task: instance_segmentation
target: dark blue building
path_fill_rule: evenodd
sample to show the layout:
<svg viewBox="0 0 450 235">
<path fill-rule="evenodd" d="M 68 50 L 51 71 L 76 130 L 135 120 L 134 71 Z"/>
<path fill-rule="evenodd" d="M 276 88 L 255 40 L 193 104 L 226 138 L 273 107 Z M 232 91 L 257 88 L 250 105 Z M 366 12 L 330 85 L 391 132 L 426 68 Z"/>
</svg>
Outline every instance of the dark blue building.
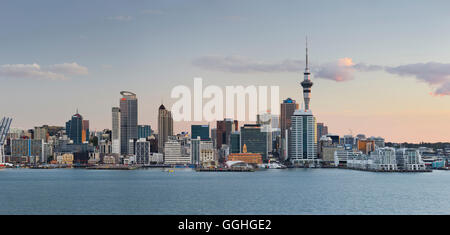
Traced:
<svg viewBox="0 0 450 235">
<path fill-rule="evenodd" d="M 209 125 L 192 125 L 191 128 L 191 138 L 193 139 L 197 139 L 198 135 L 199 136 L 201 140 L 210 140 L 209 129 Z"/>
<path fill-rule="evenodd" d="M 138 125 L 138 138 L 146 138 L 150 136 L 151 136 L 152 132 L 151 127 L 150 125 Z"/>
<path fill-rule="evenodd" d="M 82 137 L 82 123 L 83 119 L 81 115 L 77 113 L 72 116 L 72 119 L 67 122 L 66 123 L 66 133 L 71 140 L 72 140 L 74 144 L 80 144 L 83 142 Z"/>
</svg>

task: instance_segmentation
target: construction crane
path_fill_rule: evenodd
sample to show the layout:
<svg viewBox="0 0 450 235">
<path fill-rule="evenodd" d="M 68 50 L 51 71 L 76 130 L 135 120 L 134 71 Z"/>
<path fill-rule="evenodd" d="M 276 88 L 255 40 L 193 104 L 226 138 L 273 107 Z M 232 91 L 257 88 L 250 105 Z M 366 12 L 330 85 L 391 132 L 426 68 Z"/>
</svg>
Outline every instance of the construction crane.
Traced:
<svg viewBox="0 0 450 235">
<path fill-rule="evenodd" d="M 7 133 L 8 135 L 9 129 L 13 118 L 3 117 L 0 123 L 0 164 L 3 163 L 5 163 L 5 158 L 4 145 L 7 138 Z"/>
</svg>

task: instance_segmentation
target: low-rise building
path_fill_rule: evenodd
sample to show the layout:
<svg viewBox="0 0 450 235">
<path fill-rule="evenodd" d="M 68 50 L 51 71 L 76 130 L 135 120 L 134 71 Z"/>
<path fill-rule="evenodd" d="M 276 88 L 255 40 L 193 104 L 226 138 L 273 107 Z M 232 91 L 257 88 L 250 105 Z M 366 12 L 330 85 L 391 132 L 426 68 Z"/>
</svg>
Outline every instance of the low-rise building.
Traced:
<svg viewBox="0 0 450 235">
<path fill-rule="evenodd" d="M 242 153 L 233 153 L 229 154 L 228 159 L 228 161 L 234 162 L 236 161 L 240 161 L 244 162 L 248 164 L 261 164 L 263 163 L 262 159 L 262 155 L 259 153 L 247 153 L 247 149 L 245 143 L 243 147 Z"/>
</svg>

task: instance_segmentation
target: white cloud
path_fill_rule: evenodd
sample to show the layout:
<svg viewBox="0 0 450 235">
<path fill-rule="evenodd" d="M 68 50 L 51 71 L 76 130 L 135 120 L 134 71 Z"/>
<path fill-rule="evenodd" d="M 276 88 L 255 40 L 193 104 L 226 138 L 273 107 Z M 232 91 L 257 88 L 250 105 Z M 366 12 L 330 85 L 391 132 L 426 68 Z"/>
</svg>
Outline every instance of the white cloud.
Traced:
<svg viewBox="0 0 450 235">
<path fill-rule="evenodd" d="M 88 70 L 86 67 L 82 66 L 81 66 L 75 62 L 71 62 L 73 63 L 67 63 L 51 65 L 48 68 L 50 71 L 60 73 L 67 74 L 80 75 L 84 75 L 88 74 Z"/>
<path fill-rule="evenodd" d="M 357 71 L 363 72 L 380 71 L 402 76 L 414 77 L 419 81 L 425 82 L 432 86 L 437 88 L 432 95 L 450 95 L 450 64 L 432 62 L 424 63 L 409 64 L 393 67 L 377 65 L 370 65 L 363 63 L 354 63 L 351 58 L 342 58 L 337 61 L 323 64 L 312 65 L 311 68 L 315 77 L 324 79 L 333 80 L 337 82 L 342 82 L 354 79 L 354 73 Z M 304 62 L 299 60 L 294 60 L 288 59 L 278 62 L 267 62 L 254 60 L 239 56 L 206 56 L 194 60 L 192 64 L 204 69 L 236 73 L 241 73 L 262 72 L 266 73 L 287 72 L 301 73 L 304 68 Z"/>
<path fill-rule="evenodd" d="M 60 80 L 66 80 L 70 79 L 65 75 L 84 75 L 88 74 L 88 69 L 74 62 L 72 63 L 55 64 L 43 68 L 39 65 L 35 63 L 31 64 L 10 64 L 0 65 L 0 77 L 21 78 L 41 79 Z"/>
<path fill-rule="evenodd" d="M 450 97 L 450 81 L 447 81 L 435 90 L 434 95 L 439 96 L 449 95 Z"/>
<path fill-rule="evenodd" d="M 353 79 L 353 74 L 356 70 L 355 65 L 352 60 L 351 58 L 342 58 L 338 60 L 338 61 L 321 65 L 314 69 L 316 72 L 315 76 L 319 78 L 327 79 L 332 80 L 339 82 L 347 81 Z"/>
</svg>

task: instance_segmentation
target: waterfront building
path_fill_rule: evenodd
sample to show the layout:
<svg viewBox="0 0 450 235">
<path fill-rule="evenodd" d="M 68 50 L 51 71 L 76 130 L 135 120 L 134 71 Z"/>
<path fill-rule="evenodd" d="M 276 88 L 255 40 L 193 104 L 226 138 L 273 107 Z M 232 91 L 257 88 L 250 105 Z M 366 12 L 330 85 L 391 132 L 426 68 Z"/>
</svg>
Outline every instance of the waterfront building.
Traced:
<svg viewBox="0 0 450 235">
<path fill-rule="evenodd" d="M 210 125 L 191 125 L 191 138 L 193 139 L 197 139 L 198 136 L 202 141 L 209 140 L 210 140 L 209 131 L 210 133 L 209 126 Z"/>
<path fill-rule="evenodd" d="M 57 161 L 58 164 L 65 165 L 72 165 L 74 160 L 74 155 L 71 153 L 65 153 L 61 155 L 59 155 L 56 157 Z"/>
<path fill-rule="evenodd" d="M 107 155 L 103 157 L 103 164 L 114 164 L 118 163 L 117 157 L 113 155 Z"/>
<path fill-rule="evenodd" d="M 162 103 L 159 108 L 158 117 L 158 152 L 160 153 L 164 153 L 165 149 L 164 147 L 166 142 L 168 141 L 168 137 L 173 135 L 173 121 L 171 112 L 168 109 L 167 111 L 165 107 Z"/>
<path fill-rule="evenodd" d="M 99 145 L 99 150 L 100 154 L 104 155 L 113 153 L 112 150 L 112 145 L 111 141 L 103 139 L 102 141 L 101 139 L 99 143 L 98 147 Z"/>
<path fill-rule="evenodd" d="M 151 153 L 150 154 L 150 160 L 149 158 L 150 164 L 163 164 L 164 162 L 164 157 L 162 153 L 159 153 L 153 152 Z"/>
<path fill-rule="evenodd" d="M 33 156 L 34 157 L 41 157 L 44 142 L 41 138 L 41 140 L 29 139 L 14 139 L 12 140 L 11 141 L 11 156 L 16 157 L 28 156 L 29 157 Z"/>
<path fill-rule="evenodd" d="M 299 164 L 303 165 L 308 164 L 313 164 L 315 165 L 319 163 L 319 160 L 317 154 L 317 148 L 316 125 L 316 119 L 312 114 L 311 110 L 297 110 L 291 118 L 292 122 L 291 135 L 289 143 L 289 157 L 290 161 L 294 164 Z"/>
<path fill-rule="evenodd" d="M 213 142 L 211 141 L 201 141 L 200 144 L 200 153 L 199 160 L 200 164 L 204 167 L 214 167 L 218 165 L 218 160 L 216 152 L 216 150 L 213 145 Z"/>
<path fill-rule="evenodd" d="M 140 138 L 139 140 L 135 142 L 135 148 L 136 164 L 149 164 L 150 152 L 150 142 L 148 141 L 144 138 Z"/>
<path fill-rule="evenodd" d="M 375 170 L 384 170 L 388 171 L 391 170 L 396 170 L 398 169 L 397 164 L 395 150 L 394 148 L 386 147 L 382 148 L 376 148 L 375 151 L 371 152 L 370 157 L 372 159 L 373 163 L 370 167 Z"/>
<path fill-rule="evenodd" d="M 396 160 L 398 169 L 405 170 L 425 170 L 426 167 L 424 162 L 418 150 L 417 149 L 407 148 L 401 148 L 395 150 L 396 156 Z"/>
<path fill-rule="evenodd" d="M 112 153 L 116 154 L 120 154 L 121 153 L 120 146 L 121 148 L 120 135 L 120 108 L 116 107 L 113 107 L 112 110 L 112 128 L 111 132 L 112 146 Z"/>
<path fill-rule="evenodd" d="M 323 164 L 325 165 L 334 166 L 338 166 L 339 164 L 339 159 L 337 162 L 335 159 L 335 152 L 339 149 L 338 147 L 333 145 L 328 145 L 330 146 L 322 146 L 321 150 L 322 152 L 321 159 Z M 335 164 L 337 163 L 338 165 Z"/>
<path fill-rule="evenodd" d="M 268 159 L 269 148 L 268 143 L 268 133 L 263 130 L 261 124 L 245 124 L 241 129 L 241 151 L 242 153 L 245 145 L 247 153 L 259 153 L 263 157 L 263 161 L 267 161 Z"/>
<path fill-rule="evenodd" d="M 244 162 L 248 164 L 262 164 L 263 162 L 263 158 L 262 154 L 258 153 L 248 153 L 247 151 L 247 147 L 244 143 L 242 150 L 242 153 L 233 153 L 229 154 L 228 159 L 228 161 L 240 161 Z"/>
<path fill-rule="evenodd" d="M 150 125 L 138 125 L 138 139 L 144 138 L 145 139 L 146 139 L 151 136 L 152 132 L 151 127 Z"/>
<path fill-rule="evenodd" d="M 138 102 L 135 94 L 131 92 L 125 91 L 121 91 L 122 98 L 120 100 L 120 146 L 121 154 L 125 155 L 130 154 L 130 150 L 135 149 L 128 145 L 131 143 L 130 140 L 134 140 L 138 138 L 137 126 L 138 120 Z"/>
<path fill-rule="evenodd" d="M 200 163 L 200 146 L 201 138 L 202 137 L 198 136 L 196 138 L 191 140 L 191 149 L 190 153 L 191 153 L 192 164 L 199 165 Z"/>
<path fill-rule="evenodd" d="M 167 164 L 173 165 L 178 164 L 190 164 L 191 160 L 189 155 L 187 156 L 183 154 L 182 153 L 182 147 L 180 142 L 174 139 L 170 138 L 164 145 L 164 163 Z"/>
<path fill-rule="evenodd" d="M 348 162 L 348 159 L 352 159 L 358 156 L 362 155 L 362 153 L 361 151 L 357 151 L 352 149 L 346 148 L 343 146 L 337 146 L 334 152 L 334 162 L 335 166 L 347 166 Z"/>
</svg>

